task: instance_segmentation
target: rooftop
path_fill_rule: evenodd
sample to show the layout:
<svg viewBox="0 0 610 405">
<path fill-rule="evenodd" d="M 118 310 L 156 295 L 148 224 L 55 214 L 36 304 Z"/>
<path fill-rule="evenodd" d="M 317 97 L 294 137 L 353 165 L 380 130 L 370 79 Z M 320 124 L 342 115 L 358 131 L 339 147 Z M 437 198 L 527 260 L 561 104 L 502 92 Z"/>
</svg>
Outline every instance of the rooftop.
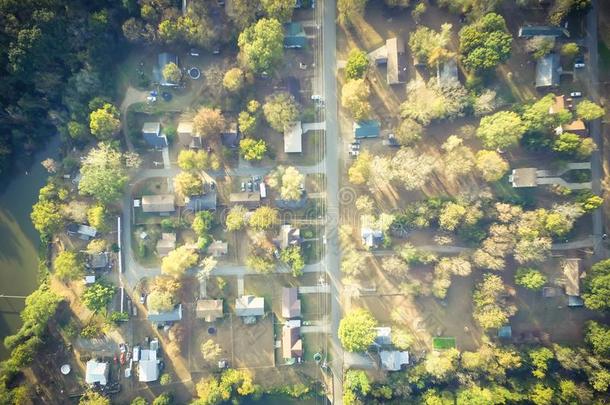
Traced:
<svg viewBox="0 0 610 405">
<path fill-rule="evenodd" d="M 552 53 L 542 57 L 537 60 L 536 69 L 536 88 L 554 87 L 559 85 L 559 78 L 561 69 L 559 65 L 559 55 Z"/>
<path fill-rule="evenodd" d="M 160 123 L 158 122 L 145 122 L 142 127 L 142 132 L 146 134 L 150 134 L 159 135 L 160 131 Z"/>
<path fill-rule="evenodd" d="M 296 121 L 293 125 L 285 127 L 284 134 L 284 153 L 302 153 L 302 132 L 303 134 L 301 123 L 300 121 Z"/>
<path fill-rule="evenodd" d="M 382 369 L 389 371 L 397 371 L 401 370 L 402 366 L 409 364 L 409 353 L 406 351 L 380 351 L 380 356 Z"/>
<path fill-rule="evenodd" d="M 528 187 L 537 187 L 537 168 L 519 168 L 517 169 L 513 169 L 512 174 L 509 178 L 511 182 L 513 187 L 517 188 Z"/>
<path fill-rule="evenodd" d="M 177 128 L 177 133 L 180 134 L 192 134 L 193 130 L 193 122 L 190 122 L 180 121 Z"/>
<path fill-rule="evenodd" d="M 101 385 L 106 385 L 108 381 L 108 376 L 109 368 L 107 362 L 99 362 L 94 359 L 92 359 L 86 362 L 86 373 L 85 380 L 87 384 L 93 384 L 98 383 Z"/>
<path fill-rule="evenodd" d="M 236 315 L 241 317 L 258 316 L 264 316 L 264 297 L 256 297 L 252 295 L 244 295 L 244 296 L 237 298 L 235 304 L 235 311 Z"/>
<path fill-rule="evenodd" d="M 219 318 L 222 318 L 224 314 L 223 311 L 223 299 L 201 299 L 197 301 L 196 312 L 196 319 L 203 319 L 207 322 L 212 322 Z"/>
<path fill-rule="evenodd" d="M 580 283 L 581 273 L 580 266 L 581 260 L 577 258 L 568 258 L 563 260 L 563 264 L 562 268 L 566 281 L 565 286 L 567 296 L 580 296 Z"/>
<path fill-rule="evenodd" d="M 227 254 L 228 252 L 228 242 L 224 242 L 220 240 L 214 240 L 208 247 L 207 252 L 214 257 L 219 257 Z"/>
<path fill-rule="evenodd" d="M 179 321 L 182 319 L 182 304 L 178 304 L 172 311 L 164 312 L 157 313 L 149 311 L 148 316 L 148 320 L 154 323 L 161 323 Z"/>
<path fill-rule="evenodd" d="M 380 130 L 380 122 L 375 120 L 363 120 L 365 121 L 353 122 L 353 132 L 356 139 L 365 138 L 374 138 L 379 136 Z"/>
<path fill-rule="evenodd" d="M 290 288 L 284 287 L 282 289 L 282 310 L 281 308 L 282 317 L 287 319 L 301 316 L 301 302 L 298 298 L 298 289 L 295 287 Z"/>
<path fill-rule="evenodd" d="M 406 63 L 405 46 L 402 38 L 394 37 L 386 40 L 387 58 L 387 83 L 391 85 L 403 83 L 406 81 Z"/>
<path fill-rule="evenodd" d="M 303 356 L 303 348 L 302 341 L 300 337 L 300 328 L 295 326 L 285 325 L 282 329 L 282 350 L 283 358 L 286 359 L 294 358 Z"/>
<path fill-rule="evenodd" d="M 150 195 L 142 196 L 141 202 L 142 210 L 145 212 L 171 212 L 175 211 L 175 198 L 173 194 L 161 194 L 157 195 Z"/>
</svg>

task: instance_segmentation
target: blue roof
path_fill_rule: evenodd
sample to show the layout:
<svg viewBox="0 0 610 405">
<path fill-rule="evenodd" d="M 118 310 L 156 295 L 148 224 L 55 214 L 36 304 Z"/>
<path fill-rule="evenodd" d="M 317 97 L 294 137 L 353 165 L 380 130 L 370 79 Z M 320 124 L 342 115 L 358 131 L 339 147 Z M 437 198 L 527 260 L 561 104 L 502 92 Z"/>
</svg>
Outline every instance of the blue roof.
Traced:
<svg viewBox="0 0 610 405">
<path fill-rule="evenodd" d="M 301 48 L 307 46 L 307 38 L 303 26 L 299 23 L 295 22 L 291 22 L 284 25 L 285 34 L 284 41 L 284 47 L 289 48 Z"/>
<path fill-rule="evenodd" d="M 375 120 L 366 120 L 364 121 L 354 122 L 353 126 L 353 130 L 355 138 L 374 138 L 379 136 L 380 130 L 380 122 Z"/>
<path fill-rule="evenodd" d="M 165 135 L 160 135 L 158 136 L 154 134 L 147 133 L 143 133 L 143 136 L 146 142 L 151 146 L 155 148 L 161 148 L 166 147 L 168 146 L 167 139 Z"/>
<path fill-rule="evenodd" d="M 562 36 L 569 37 L 569 32 L 565 29 L 560 27 L 552 26 L 525 26 L 520 28 L 518 33 L 519 37 L 544 36 L 551 36 L 558 37 Z"/>
<path fill-rule="evenodd" d="M 148 312 L 148 320 L 152 322 L 157 323 L 169 322 L 178 321 L 182 319 L 182 305 L 178 304 L 172 311 L 159 313 L 154 313 Z"/>
<path fill-rule="evenodd" d="M 568 306 L 571 307 L 580 307 L 584 305 L 584 302 L 582 298 L 578 296 L 568 296 Z"/>
<path fill-rule="evenodd" d="M 500 328 L 498 332 L 498 337 L 503 338 L 510 339 L 512 336 L 512 330 L 511 326 L 504 326 Z"/>
<path fill-rule="evenodd" d="M 299 200 L 288 200 L 276 199 L 275 201 L 276 203 L 276 207 L 280 209 L 298 209 L 306 207 L 307 199 L 306 193 L 303 193 L 301 199 Z"/>
</svg>

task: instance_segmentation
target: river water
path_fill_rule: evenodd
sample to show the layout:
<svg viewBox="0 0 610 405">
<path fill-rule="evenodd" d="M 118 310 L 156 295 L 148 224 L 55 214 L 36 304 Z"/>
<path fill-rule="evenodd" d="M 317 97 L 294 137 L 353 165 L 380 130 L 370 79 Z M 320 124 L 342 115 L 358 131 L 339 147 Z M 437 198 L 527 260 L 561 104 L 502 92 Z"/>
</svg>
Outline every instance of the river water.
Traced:
<svg viewBox="0 0 610 405">
<path fill-rule="evenodd" d="M 19 314 L 24 305 L 24 299 L 1 297 L 1 295 L 8 295 L 25 296 L 32 292 L 37 287 L 38 277 L 38 258 L 39 236 L 32 224 L 30 218 L 31 206 L 36 203 L 39 189 L 45 184 L 48 174 L 39 162 L 49 157 L 57 157 L 59 146 L 59 137 L 54 137 L 42 151 L 38 152 L 30 162 L 18 162 L 19 169 L 15 169 L 15 173 L 5 179 L 5 188 L 0 192 L 0 360 L 5 359 L 8 354 L 2 343 L 4 337 L 17 331 L 21 325 Z"/>
</svg>

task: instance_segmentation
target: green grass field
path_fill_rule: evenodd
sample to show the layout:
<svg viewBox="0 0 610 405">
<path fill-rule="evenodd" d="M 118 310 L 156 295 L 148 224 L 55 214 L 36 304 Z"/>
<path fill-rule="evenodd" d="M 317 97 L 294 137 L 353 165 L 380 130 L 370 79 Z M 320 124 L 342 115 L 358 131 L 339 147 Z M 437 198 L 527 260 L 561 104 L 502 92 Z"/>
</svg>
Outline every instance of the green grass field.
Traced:
<svg viewBox="0 0 610 405">
<path fill-rule="evenodd" d="M 433 348 L 436 350 L 443 350 L 453 348 L 457 347 L 456 346 L 456 339 L 453 337 L 434 337 L 433 340 Z"/>
</svg>

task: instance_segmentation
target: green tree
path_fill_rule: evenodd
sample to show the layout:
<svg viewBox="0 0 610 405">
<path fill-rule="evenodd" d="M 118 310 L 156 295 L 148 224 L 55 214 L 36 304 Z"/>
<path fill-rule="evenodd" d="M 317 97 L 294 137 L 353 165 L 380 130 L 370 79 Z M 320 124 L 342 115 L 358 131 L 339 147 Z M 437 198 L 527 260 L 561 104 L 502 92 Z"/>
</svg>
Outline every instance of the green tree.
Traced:
<svg viewBox="0 0 610 405">
<path fill-rule="evenodd" d="M 135 397 L 130 404 L 131 405 L 148 405 L 148 401 L 146 401 L 146 399 L 142 397 Z"/>
<path fill-rule="evenodd" d="M 553 352 L 549 349 L 545 347 L 530 350 L 528 354 L 530 359 L 531 364 L 533 368 L 532 373 L 535 377 L 541 379 L 545 378 L 546 374 L 548 370 L 548 362 L 554 358 Z"/>
<path fill-rule="evenodd" d="M 340 24 L 348 25 L 348 26 L 352 24 L 354 19 L 363 15 L 367 0 L 339 0 L 337 3 L 338 16 L 338 20 Z"/>
<path fill-rule="evenodd" d="M 395 136 L 400 145 L 405 146 L 410 146 L 420 139 L 423 132 L 423 127 L 416 121 L 410 118 L 405 118 L 398 127 L 395 131 Z"/>
<path fill-rule="evenodd" d="M 216 170 L 220 167 L 220 163 L 217 157 L 202 150 L 197 151 L 190 149 L 180 150 L 177 161 L 179 167 L 183 170 L 196 172 L 211 168 L 211 169 Z"/>
<path fill-rule="evenodd" d="M 509 164 L 500 154 L 495 151 L 485 150 L 481 150 L 477 152 L 475 159 L 475 165 L 482 178 L 489 182 L 499 181 L 506 173 L 509 169 Z"/>
<path fill-rule="evenodd" d="M 94 227 L 99 232 L 107 232 L 108 228 L 106 221 L 106 208 L 102 205 L 96 205 L 88 210 L 87 214 L 87 218 L 90 226 Z"/>
<path fill-rule="evenodd" d="M 174 297 L 172 293 L 166 290 L 155 290 L 157 289 L 151 291 L 147 298 L 147 304 L 148 310 L 154 313 L 159 313 L 171 311 L 175 307 Z"/>
<path fill-rule="evenodd" d="M 350 183 L 358 185 L 367 183 L 369 180 L 371 168 L 371 164 L 373 157 L 367 150 L 363 150 L 358 156 L 352 165 L 348 170 L 348 177 Z"/>
<path fill-rule="evenodd" d="M 445 350 L 441 352 L 437 351 L 433 351 L 428 353 L 424 362 L 424 366 L 427 373 L 431 375 L 436 379 L 440 381 L 446 380 L 453 373 L 457 370 L 459 353 L 457 349 L 451 348 L 452 349 Z"/>
<path fill-rule="evenodd" d="M 505 288 L 501 278 L 494 274 L 485 274 L 482 282 L 478 284 L 474 292 L 473 297 L 475 308 L 472 316 L 477 320 L 484 329 L 498 328 L 506 324 L 510 315 L 514 314 L 514 308 L 502 306 L 500 303 L 501 294 L 504 292 Z"/>
<path fill-rule="evenodd" d="M 603 117 L 605 113 L 604 108 L 591 101 L 587 100 L 582 100 L 576 107 L 576 113 L 578 117 L 582 119 L 587 121 L 591 121 Z"/>
<path fill-rule="evenodd" d="M 548 54 L 553 50 L 555 43 L 554 37 L 540 36 L 535 36 L 526 41 L 526 49 L 531 52 L 533 57 L 537 59 L 541 58 Z"/>
<path fill-rule="evenodd" d="M 369 311 L 362 309 L 355 309 L 346 314 L 339 324 L 338 335 L 343 347 L 349 352 L 364 351 L 374 342 L 376 335 L 375 327 L 377 326 L 377 322 Z"/>
<path fill-rule="evenodd" d="M 301 200 L 303 193 L 302 186 L 305 178 L 295 167 L 291 166 L 286 167 L 284 166 L 279 166 L 269 174 L 267 181 L 268 185 L 273 188 L 279 189 L 281 199 L 286 200 Z"/>
<path fill-rule="evenodd" d="M 372 108 L 368 100 L 370 93 L 369 85 L 362 79 L 357 79 L 353 80 L 350 80 L 344 84 L 342 88 L 341 101 L 342 106 L 349 111 L 354 120 L 359 121 L 368 118 L 372 112 Z"/>
<path fill-rule="evenodd" d="M 173 403 L 173 396 L 169 393 L 165 392 L 167 393 L 163 393 L 157 397 L 156 397 L 152 403 L 152 405 L 172 405 Z"/>
<path fill-rule="evenodd" d="M 503 149 L 517 144 L 526 130 L 520 117 L 516 113 L 509 111 L 501 111 L 490 116 L 483 117 L 480 122 L 479 128 L 477 129 L 476 134 L 487 148 L 494 149 L 498 148 Z"/>
<path fill-rule="evenodd" d="M 286 92 L 278 92 L 268 97 L 263 107 L 263 111 L 265 118 L 271 127 L 282 134 L 286 127 L 292 125 L 298 118 L 299 113 L 298 106 L 293 96 Z"/>
<path fill-rule="evenodd" d="M 172 378 L 170 374 L 169 373 L 165 373 L 160 376 L 159 382 L 161 386 L 165 386 L 171 384 L 172 382 Z"/>
<path fill-rule="evenodd" d="M 223 86 L 229 91 L 234 93 L 238 92 L 243 88 L 244 82 L 244 72 L 240 68 L 234 67 L 236 68 L 229 69 L 225 74 L 223 78 Z"/>
<path fill-rule="evenodd" d="M 103 396 L 99 393 L 89 390 L 80 398 L 79 405 L 111 405 L 111 400 Z"/>
<path fill-rule="evenodd" d="M 391 338 L 393 346 L 400 350 L 408 350 L 414 342 L 414 338 L 406 329 L 402 328 L 392 328 Z"/>
<path fill-rule="evenodd" d="M 350 51 L 346 65 L 345 70 L 345 76 L 347 80 L 358 79 L 364 78 L 368 70 L 369 66 L 369 61 L 366 52 L 356 48 L 355 48 Z"/>
<path fill-rule="evenodd" d="M 589 157 L 596 147 L 592 140 L 589 138 L 582 138 L 575 134 L 565 132 L 559 135 L 553 142 L 553 150 L 559 153 L 562 153 L 569 156 L 573 156 L 581 158 L 585 158 Z"/>
<path fill-rule="evenodd" d="M 207 361 L 213 361 L 218 359 L 222 353 L 222 349 L 219 344 L 215 343 L 213 339 L 208 339 L 201 344 L 200 350 L 204 359 Z"/>
<path fill-rule="evenodd" d="M 347 370 L 344 377 L 344 397 L 347 396 L 347 398 L 352 398 L 352 396 L 361 398 L 367 396 L 371 391 L 372 385 L 365 371 L 361 370 Z"/>
<path fill-rule="evenodd" d="M 163 77 L 168 83 L 172 83 L 176 84 L 180 82 L 182 78 L 182 71 L 174 62 L 170 62 L 164 66 L 162 73 Z"/>
<path fill-rule="evenodd" d="M 166 275 L 176 278 L 182 277 L 186 271 L 197 263 L 198 256 L 194 250 L 186 246 L 181 246 L 170 252 L 162 259 L 161 268 L 161 272 Z"/>
<path fill-rule="evenodd" d="M 550 405 L 553 401 L 554 392 L 551 387 L 547 387 L 540 383 L 536 383 L 530 392 L 529 397 L 530 401 L 536 405 Z"/>
<path fill-rule="evenodd" d="M 121 123 L 119 117 L 120 115 L 118 110 L 112 104 L 106 103 L 100 108 L 90 113 L 90 133 L 100 140 L 106 140 L 111 138 L 119 131 Z"/>
<path fill-rule="evenodd" d="M 107 309 L 105 308 L 110 302 L 115 293 L 115 288 L 113 285 L 99 281 L 86 288 L 81 297 L 84 305 L 92 311 L 96 312 Z"/>
<path fill-rule="evenodd" d="M 251 253 L 246 258 L 246 266 L 254 270 L 259 273 L 268 274 L 272 272 L 275 267 L 275 264 L 272 258 L 265 256 L 258 256 L 257 254 Z"/>
<path fill-rule="evenodd" d="M 601 392 L 606 392 L 610 384 L 610 372 L 607 370 L 602 368 L 593 372 L 590 376 L 590 380 L 589 381 L 594 390 Z"/>
<path fill-rule="evenodd" d="M 579 47 L 577 43 L 571 42 L 569 43 L 563 44 L 561 48 L 561 55 L 565 56 L 569 58 L 573 58 L 577 56 L 579 52 Z"/>
<path fill-rule="evenodd" d="M 303 259 L 300 246 L 289 246 L 288 248 L 284 249 L 280 253 L 280 257 L 281 261 L 287 264 L 291 268 L 293 276 L 297 277 L 302 275 L 302 271 L 305 265 L 304 259 Z"/>
<path fill-rule="evenodd" d="M 126 168 L 123 160 L 124 158 L 119 151 L 105 144 L 99 144 L 97 148 L 91 149 L 82 164 L 80 171 L 81 175 L 81 179 L 79 183 L 79 190 L 80 194 L 93 196 L 95 199 L 104 204 L 110 203 L 118 199 L 122 194 L 127 178 Z"/>
<path fill-rule="evenodd" d="M 424 26 L 419 26 L 415 31 L 410 34 L 409 41 L 409 46 L 414 57 L 418 62 L 426 64 L 430 67 L 435 67 L 442 62 L 453 56 L 453 52 L 448 50 L 449 43 L 450 45 L 452 25 L 448 23 L 444 23 L 439 32 Z"/>
<path fill-rule="evenodd" d="M 173 181 L 175 190 L 177 194 L 183 197 L 187 197 L 195 195 L 201 195 L 203 188 L 203 182 L 202 177 L 194 173 L 188 172 L 181 172 L 174 177 Z"/>
<path fill-rule="evenodd" d="M 30 217 L 35 229 L 39 232 L 42 240 L 49 240 L 54 233 L 58 231 L 63 223 L 63 218 L 61 214 L 59 205 L 52 201 L 42 200 L 33 205 Z"/>
<path fill-rule="evenodd" d="M 610 357 L 610 328 L 606 327 L 603 325 L 595 321 L 589 321 L 587 324 L 586 337 L 585 339 L 592 348 L 594 353 L 599 356 L 607 358 Z"/>
<path fill-rule="evenodd" d="M 199 135 L 205 138 L 209 138 L 219 136 L 221 131 L 225 129 L 226 122 L 220 110 L 206 107 L 201 107 L 193 119 L 193 130 Z"/>
<path fill-rule="evenodd" d="M 578 202 L 582 205 L 581 206 L 584 212 L 591 212 L 603 205 L 604 201 L 600 196 L 595 195 L 591 193 L 584 193 L 578 198 Z"/>
<path fill-rule="evenodd" d="M 249 219 L 249 225 L 257 230 L 265 230 L 270 228 L 275 225 L 279 222 L 279 214 L 277 210 L 273 208 L 266 206 L 261 206 L 255 210 L 252 214 Z"/>
<path fill-rule="evenodd" d="M 282 23 L 290 22 L 296 4 L 296 0 L 261 0 L 262 6 L 266 14 L 270 18 L 275 19 Z"/>
<path fill-rule="evenodd" d="M 70 281 L 78 279 L 83 276 L 85 268 L 82 260 L 77 253 L 68 251 L 61 251 L 56 257 L 54 263 L 54 273 L 61 281 Z"/>
<path fill-rule="evenodd" d="M 265 72 L 270 73 L 281 62 L 283 55 L 283 45 L 284 37 L 283 28 L 280 22 L 275 19 L 263 18 L 251 26 L 247 27 L 239 36 L 238 43 L 240 50 L 239 58 L 244 67 L 258 74 Z"/>
<path fill-rule="evenodd" d="M 466 26 L 459 31 L 459 46 L 463 64 L 468 68 L 475 71 L 487 70 L 495 68 L 498 64 L 502 63 L 508 59 L 511 51 L 512 37 L 508 31 L 503 16 L 490 12 L 474 23 Z"/>
<path fill-rule="evenodd" d="M 242 229 L 246 224 L 246 220 L 245 216 L 248 211 L 244 206 L 238 205 L 234 205 L 229 211 L 226 218 L 226 227 L 228 231 L 233 231 Z"/>
<path fill-rule="evenodd" d="M 260 139 L 258 140 L 251 138 L 245 138 L 240 141 L 240 153 L 245 160 L 262 160 L 267 151 L 267 146 L 264 140 Z"/>
<path fill-rule="evenodd" d="M 515 283 L 526 288 L 534 290 L 539 290 L 547 283 L 547 278 L 539 271 L 533 268 L 519 268 L 515 276 Z"/>
<path fill-rule="evenodd" d="M 593 265 L 585 280 L 585 291 L 583 295 L 584 302 L 586 307 L 593 310 L 606 310 L 610 309 L 610 260 L 603 260 Z"/>
<path fill-rule="evenodd" d="M 240 112 L 238 118 L 238 123 L 239 129 L 245 136 L 249 136 L 253 135 L 258 127 L 260 114 L 260 103 L 255 100 L 250 100 L 245 111 Z"/>
</svg>

